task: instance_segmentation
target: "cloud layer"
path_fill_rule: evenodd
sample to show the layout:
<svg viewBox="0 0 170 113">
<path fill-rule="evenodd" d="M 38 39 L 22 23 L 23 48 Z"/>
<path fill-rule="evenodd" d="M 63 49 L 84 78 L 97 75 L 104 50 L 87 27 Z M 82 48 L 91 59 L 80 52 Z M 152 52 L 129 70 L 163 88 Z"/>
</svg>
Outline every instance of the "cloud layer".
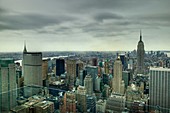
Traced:
<svg viewBox="0 0 170 113">
<path fill-rule="evenodd" d="M 26 40 L 30 46 L 30 50 L 36 50 L 40 51 L 47 50 L 131 50 L 136 49 L 136 45 L 139 37 L 139 30 L 142 29 L 143 33 L 144 40 L 147 50 L 156 49 L 166 49 L 166 50 L 170 49 L 167 42 L 170 41 L 169 35 L 170 26 L 170 22 L 169 5 L 170 1 L 166 0 L 162 2 L 158 0 L 141 0 L 143 1 L 135 0 L 102 0 L 60 0 L 53 0 L 49 1 L 43 0 L 13 0 L 15 1 L 7 0 L 1 0 L 0 9 L 0 36 L 2 41 L 0 43 L 1 47 L 0 51 L 21 51 L 24 39 Z M 151 39 L 155 41 L 160 43 L 160 46 L 155 45 Z M 41 42 L 40 46 L 38 42 Z M 10 47 L 11 44 L 14 47 Z"/>
</svg>

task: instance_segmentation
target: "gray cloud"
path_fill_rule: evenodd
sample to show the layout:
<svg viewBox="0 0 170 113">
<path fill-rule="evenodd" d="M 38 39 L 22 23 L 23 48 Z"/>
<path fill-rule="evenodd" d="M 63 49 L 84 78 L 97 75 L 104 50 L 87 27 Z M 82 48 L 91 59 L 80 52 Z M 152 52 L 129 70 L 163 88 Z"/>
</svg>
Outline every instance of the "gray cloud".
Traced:
<svg viewBox="0 0 170 113">
<path fill-rule="evenodd" d="M 89 44 L 93 45 L 92 42 L 95 42 L 97 46 L 100 43 L 105 42 L 110 44 L 111 41 L 115 40 L 119 41 L 123 43 L 127 42 L 131 46 L 131 41 L 138 40 L 136 36 L 137 32 L 139 32 L 139 29 L 146 31 L 147 35 L 152 34 L 156 34 L 155 40 L 161 40 L 157 37 L 163 37 L 165 40 L 170 35 L 166 32 L 170 30 L 169 28 L 170 24 L 169 5 L 170 1 L 168 0 L 163 1 L 155 0 L 92 0 L 59 0 L 55 1 L 39 0 L 18 0 L 14 1 L 8 0 L 2 0 L 0 6 L 4 6 L 0 8 L 0 34 L 5 36 L 9 36 L 6 34 L 10 33 L 11 37 L 17 35 L 13 33 L 16 31 L 21 33 L 28 36 L 24 36 L 30 40 L 29 36 L 30 37 L 36 37 L 36 39 L 30 39 L 32 40 L 41 40 L 47 44 L 51 43 L 50 41 L 54 40 L 53 42 L 63 41 L 63 43 L 67 41 L 72 43 L 69 45 L 74 45 L 76 44 L 71 42 L 79 42 L 81 46 L 86 41 L 80 41 L 83 40 L 89 41 Z M 63 46 L 61 43 L 61 47 Z"/>
<path fill-rule="evenodd" d="M 4 12 L 4 14 L 0 15 L 0 30 L 25 30 L 29 29 L 27 30 L 37 29 L 47 26 L 58 24 L 60 24 L 60 23 L 74 20 L 75 18 L 63 15 L 54 16 L 50 15 L 36 14 L 30 13 L 32 14 L 24 14 L 20 13 L 8 14 L 10 13 L 2 9 L 0 9 L 1 12 Z"/>
<path fill-rule="evenodd" d="M 96 15 L 95 16 L 94 18 L 99 21 L 101 21 L 109 19 L 123 19 L 123 16 L 116 14 L 106 12 L 104 13 L 100 13 Z"/>
</svg>

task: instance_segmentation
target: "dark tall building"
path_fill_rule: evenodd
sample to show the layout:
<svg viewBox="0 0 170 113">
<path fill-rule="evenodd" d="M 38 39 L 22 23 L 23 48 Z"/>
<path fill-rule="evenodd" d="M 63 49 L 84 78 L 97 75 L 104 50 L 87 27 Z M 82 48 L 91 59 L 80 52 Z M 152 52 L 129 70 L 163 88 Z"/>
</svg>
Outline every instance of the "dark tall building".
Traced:
<svg viewBox="0 0 170 113">
<path fill-rule="evenodd" d="M 56 76 L 59 76 L 65 72 L 65 63 L 64 59 L 56 59 Z"/>
<path fill-rule="evenodd" d="M 142 40 L 142 35 L 140 30 L 140 41 L 138 42 L 137 49 L 137 74 L 144 74 L 144 54 L 145 56 L 144 44 Z"/>
<path fill-rule="evenodd" d="M 92 58 L 92 66 L 97 66 L 97 58 Z"/>
<path fill-rule="evenodd" d="M 121 54 L 119 55 L 120 57 L 121 62 L 122 60 L 123 70 L 127 69 L 127 56 L 126 58 L 125 54 Z"/>
</svg>

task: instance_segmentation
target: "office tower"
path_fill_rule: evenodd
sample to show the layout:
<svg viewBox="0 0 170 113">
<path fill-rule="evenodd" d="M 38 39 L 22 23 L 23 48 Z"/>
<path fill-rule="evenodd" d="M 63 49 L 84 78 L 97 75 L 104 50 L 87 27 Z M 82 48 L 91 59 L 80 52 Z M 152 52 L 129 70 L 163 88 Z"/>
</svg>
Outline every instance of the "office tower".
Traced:
<svg viewBox="0 0 170 113">
<path fill-rule="evenodd" d="M 74 59 L 68 59 L 66 63 L 67 69 L 67 75 L 68 83 L 71 90 L 74 86 L 74 84 L 76 80 L 76 60 Z"/>
<path fill-rule="evenodd" d="M 105 74 L 109 74 L 109 64 L 108 60 L 104 62 L 104 72 Z"/>
<path fill-rule="evenodd" d="M 27 52 L 26 47 L 24 47 L 22 64 L 23 68 L 24 84 L 25 88 L 24 89 L 24 96 L 27 96 L 25 97 L 31 96 L 40 92 L 40 87 L 42 87 L 42 82 L 43 84 L 42 77 L 42 53 L 40 52 Z"/>
<path fill-rule="evenodd" d="M 76 113 L 76 96 L 74 92 L 69 92 L 69 91 L 65 93 L 64 96 L 64 103 L 63 108 L 64 106 L 63 113 Z"/>
<path fill-rule="evenodd" d="M 95 91 L 100 92 L 101 79 L 101 77 L 97 76 L 95 82 Z"/>
<path fill-rule="evenodd" d="M 92 66 L 97 66 L 97 58 L 93 57 L 95 58 L 92 58 Z"/>
<path fill-rule="evenodd" d="M 137 49 L 137 74 L 144 74 L 144 57 L 145 55 L 144 44 L 142 40 L 142 35 L 140 31 L 140 41 L 138 42 Z"/>
<path fill-rule="evenodd" d="M 87 101 L 86 99 L 87 105 L 87 112 L 92 113 L 96 113 L 96 97 L 93 95 L 89 96 L 91 95 L 87 95 Z"/>
<path fill-rule="evenodd" d="M 103 83 L 104 84 L 110 85 L 109 84 L 109 75 L 105 74 L 104 73 L 102 77 Z"/>
<path fill-rule="evenodd" d="M 121 61 L 123 66 L 123 70 L 125 70 L 127 68 L 127 64 L 125 54 L 120 54 L 119 57 L 120 55 L 120 59 Z"/>
<path fill-rule="evenodd" d="M 87 95 L 92 95 L 93 93 L 93 81 L 91 75 L 86 75 L 85 79 L 84 80 L 84 85 L 86 89 L 87 93 Z"/>
<path fill-rule="evenodd" d="M 155 68 L 151 67 L 150 70 L 150 79 L 149 83 L 150 81 L 149 90 L 150 106 L 154 106 L 156 107 L 151 107 L 151 109 L 156 109 L 154 108 L 159 107 L 163 113 L 170 113 L 170 109 L 169 108 L 170 106 L 170 69 L 168 68 Z M 169 111 L 167 110 L 169 109 Z"/>
<path fill-rule="evenodd" d="M 105 99 L 106 99 L 110 96 L 111 92 L 111 89 L 109 85 L 105 84 L 103 87 L 103 89 L 102 94 Z"/>
<path fill-rule="evenodd" d="M 56 59 L 56 76 L 60 76 L 60 75 L 65 73 L 65 60 L 63 59 Z"/>
<path fill-rule="evenodd" d="M 22 75 L 22 71 L 17 69 L 16 72 L 16 77 L 17 91 L 17 96 L 19 97 L 21 94 L 22 96 L 23 88 L 24 79 Z"/>
<path fill-rule="evenodd" d="M 86 98 L 86 88 L 83 86 L 78 86 L 76 96 L 77 104 L 77 108 L 79 111 L 80 112 L 87 112 Z"/>
<path fill-rule="evenodd" d="M 16 72 L 15 67 L 14 60 L 9 58 L 1 58 L 0 61 L 0 112 L 6 111 L 6 112 L 10 110 L 12 108 L 16 106 L 17 89 L 15 88 L 17 88 L 16 79 Z"/>
<path fill-rule="evenodd" d="M 46 80 L 48 72 L 48 60 L 43 60 L 42 63 L 42 80 Z"/>
<path fill-rule="evenodd" d="M 106 104 L 106 109 L 105 113 L 115 113 L 113 112 L 117 113 L 121 113 L 125 108 L 125 100 L 126 100 L 125 96 L 115 94 L 113 95 L 112 95 L 107 99 Z"/>
<path fill-rule="evenodd" d="M 78 60 L 76 63 L 76 75 L 78 78 L 79 80 L 80 78 L 80 70 L 83 70 L 84 66 L 84 63 L 82 61 Z"/>
<path fill-rule="evenodd" d="M 120 59 L 119 58 L 115 60 L 117 61 L 114 62 L 114 78 L 112 80 L 112 92 L 115 93 L 124 94 L 124 81 L 122 79 L 122 63 Z"/>
<path fill-rule="evenodd" d="M 87 74 L 91 75 L 91 76 L 93 80 L 93 89 L 95 89 L 95 80 L 98 75 L 98 67 L 96 66 L 86 66 L 85 69 L 87 70 Z"/>
<path fill-rule="evenodd" d="M 130 81 L 132 78 L 130 71 L 123 71 L 122 74 L 122 79 L 123 79 L 125 84 L 125 88 L 127 88 L 128 84 L 129 86 Z"/>
<path fill-rule="evenodd" d="M 84 86 L 84 79 L 87 74 L 87 71 L 85 70 L 80 70 L 80 80 L 79 78 L 80 82 L 79 80 L 79 85 Z"/>
<path fill-rule="evenodd" d="M 129 59 L 128 62 L 128 70 L 132 70 L 133 68 L 133 59 Z"/>
</svg>

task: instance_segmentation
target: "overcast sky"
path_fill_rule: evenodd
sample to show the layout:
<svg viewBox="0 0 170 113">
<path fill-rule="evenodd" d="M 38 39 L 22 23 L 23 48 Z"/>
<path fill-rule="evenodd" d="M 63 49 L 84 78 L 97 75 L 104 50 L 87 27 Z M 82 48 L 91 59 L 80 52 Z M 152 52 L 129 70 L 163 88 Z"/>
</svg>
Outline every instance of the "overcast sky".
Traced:
<svg viewBox="0 0 170 113">
<path fill-rule="evenodd" d="M 139 40 L 139 34 L 140 28 L 142 31 L 143 39 L 145 46 L 145 50 L 170 50 L 170 10 L 169 3 L 170 5 L 170 0 L 0 0 L 0 52 L 21 51 L 23 50 L 24 40 L 26 40 L 27 46 L 28 51 L 87 51 L 110 51 L 127 50 L 131 51 L 137 48 L 137 44 Z"/>
</svg>

